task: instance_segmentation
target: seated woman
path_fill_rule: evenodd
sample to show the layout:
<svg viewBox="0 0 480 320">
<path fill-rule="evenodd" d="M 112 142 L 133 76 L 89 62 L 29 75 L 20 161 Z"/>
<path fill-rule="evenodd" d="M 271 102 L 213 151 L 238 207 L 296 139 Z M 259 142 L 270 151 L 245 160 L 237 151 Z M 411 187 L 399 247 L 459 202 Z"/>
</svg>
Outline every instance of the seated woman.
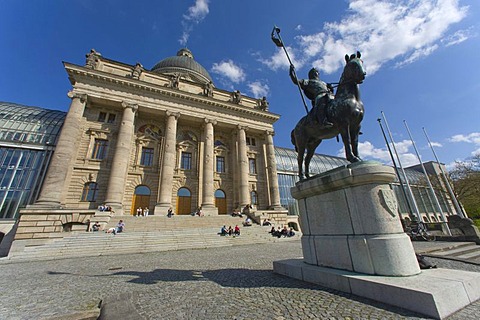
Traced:
<svg viewBox="0 0 480 320">
<path fill-rule="evenodd" d="M 120 220 L 116 227 L 116 233 L 119 233 L 124 232 L 125 228 L 125 222 L 124 224 L 123 220 Z"/>
<path fill-rule="evenodd" d="M 235 236 L 239 236 L 240 234 L 240 229 L 238 225 L 236 225 L 234 229 L 234 234 Z"/>
<path fill-rule="evenodd" d="M 248 216 L 244 222 L 243 221 L 243 226 L 252 226 L 252 221 Z"/>
<path fill-rule="evenodd" d="M 233 231 L 232 226 L 229 226 L 228 231 L 228 235 L 231 236 L 233 235 Z"/>
</svg>

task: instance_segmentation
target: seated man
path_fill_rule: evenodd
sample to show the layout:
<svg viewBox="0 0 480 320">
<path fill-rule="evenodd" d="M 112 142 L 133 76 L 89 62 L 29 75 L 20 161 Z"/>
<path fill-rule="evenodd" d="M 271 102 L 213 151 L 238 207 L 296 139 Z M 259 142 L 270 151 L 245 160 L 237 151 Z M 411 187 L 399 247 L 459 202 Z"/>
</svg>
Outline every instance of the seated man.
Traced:
<svg viewBox="0 0 480 320">
<path fill-rule="evenodd" d="M 262 225 L 265 226 L 271 226 L 272 225 L 269 219 L 265 219 L 267 220 L 264 220 Z"/>
<path fill-rule="evenodd" d="M 287 234 L 287 237 L 292 237 L 295 235 L 295 231 L 294 233 L 293 228 L 290 228 Z"/>
<path fill-rule="evenodd" d="M 95 232 L 100 230 L 101 225 L 97 222 L 95 222 L 92 226 L 92 231 Z"/>
<path fill-rule="evenodd" d="M 225 225 L 221 228 L 219 235 L 223 236 L 227 235 L 227 229 Z"/>
</svg>

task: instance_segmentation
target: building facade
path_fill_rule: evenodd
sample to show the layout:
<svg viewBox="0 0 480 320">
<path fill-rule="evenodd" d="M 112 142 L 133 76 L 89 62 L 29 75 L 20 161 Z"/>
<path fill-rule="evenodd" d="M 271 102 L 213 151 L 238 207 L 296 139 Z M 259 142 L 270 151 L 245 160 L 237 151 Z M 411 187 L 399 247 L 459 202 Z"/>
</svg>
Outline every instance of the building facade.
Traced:
<svg viewBox="0 0 480 320">
<path fill-rule="evenodd" d="M 196 62 L 188 49 L 181 49 L 176 56 L 164 59 L 148 71 L 140 64 L 132 66 L 105 58 L 93 50 L 88 54 L 84 67 L 64 62 L 72 87 L 69 97 L 73 100 L 40 194 L 34 206 L 75 209 L 94 209 L 103 203 L 110 207 L 116 215 L 134 214 L 138 207 L 149 208 L 151 213 L 164 214 L 171 206 L 177 214 L 189 214 L 201 206 L 204 214 L 226 214 L 249 205 L 262 209 L 281 209 L 278 187 L 273 139 L 273 123 L 280 118 L 269 111 L 265 100 L 244 96 L 238 91 L 229 92 L 215 87 L 208 72 Z"/>
</svg>

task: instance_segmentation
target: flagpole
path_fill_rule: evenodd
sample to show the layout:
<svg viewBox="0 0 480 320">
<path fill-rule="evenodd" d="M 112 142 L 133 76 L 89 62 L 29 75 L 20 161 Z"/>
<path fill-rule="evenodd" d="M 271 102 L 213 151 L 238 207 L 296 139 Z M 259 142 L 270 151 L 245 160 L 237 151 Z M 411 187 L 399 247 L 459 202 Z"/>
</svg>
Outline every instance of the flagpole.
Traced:
<svg viewBox="0 0 480 320">
<path fill-rule="evenodd" d="M 274 26 L 274 27 L 271 34 L 271 38 L 277 47 L 281 47 L 283 48 L 289 62 L 292 67 L 294 65 L 293 64 L 289 56 L 280 34 L 280 29 L 276 26 Z M 308 115 L 308 108 L 301 88 L 296 75 L 295 68 L 293 68 L 293 75 L 296 81 L 297 86 L 304 105 L 305 109 Z M 278 38 L 275 38 L 275 32 L 276 34 Z"/>
<path fill-rule="evenodd" d="M 417 148 L 410 131 L 406 121 L 404 119 L 404 124 L 406 128 L 410 138 L 420 164 L 427 181 L 430 190 L 434 200 L 436 206 L 442 218 L 444 224 L 446 228 L 447 233 L 449 236 L 453 236 L 452 235 L 450 230 L 445 216 L 439 202 L 432 185 L 429 178 L 426 170 L 424 166 L 420 155 Z"/>
<path fill-rule="evenodd" d="M 398 162 L 404 177 L 408 192 L 409 195 L 413 205 L 417 218 L 419 223 L 423 222 L 423 221 L 420 214 L 417 203 L 415 199 L 412 191 L 407 177 L 404 169 L 399 157 L 398 153 L 396 149 L 394 140 L 390 130 L 384 113 L 381 111 L 382 116 L 385 122 L 386 127 L 390 137 L 391 142 L 397 158 Z"/>
<path fill-rule="evenodd" d="M 443 177 L 453 203 L 457 212 L 457 214 L 464 218 L 468 218 L 466 214 L 461 208 L 454 193 L 452 188 L 446 175 L 441 164 L 440 163 L 436 153 L 430 140 L 424 127 L 422 127 L 430 147 L 434 155 Z"/>
<path fill-rule="evenodd" d="M 379 117 L 377 120 L 379 124 L 388 150 L 396 173 L 401 187 L 402 192 L 406 201 L 407 206 L 411 217 L 414 216 L 414 212 L 408 199 L 407 192 L 406 194 L 404 183 L 403 185 L 402 179 L 392 152 L 383 127 L 381 123 L 381 119 Z"/>
</svg>

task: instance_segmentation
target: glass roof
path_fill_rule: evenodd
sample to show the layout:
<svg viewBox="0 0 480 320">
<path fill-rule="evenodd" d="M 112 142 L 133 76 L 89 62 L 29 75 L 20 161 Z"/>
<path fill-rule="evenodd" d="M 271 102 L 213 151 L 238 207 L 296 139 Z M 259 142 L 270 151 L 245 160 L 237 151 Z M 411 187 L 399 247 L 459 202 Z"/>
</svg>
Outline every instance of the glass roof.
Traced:
<svg viewBox="0 0 480 320">
<path fill-rule="evenodd" d="M 8 142 L 23 143 L 42 145 L 55 145 L 61 128 L 66 116 L 66 112 L 21 105 L 7 102 L 0 102 L 0 141 Z"/>
<path fill-rule="evenodd" d="M 312 158 L 310 165 L 310 173 L 313 175 L 325 172 L 327 171 L 350 163 L 350 162 L 343 158 L 331 156 L 320 154 L 315 154 Z M 281 172 L 284 171 L 298 173 L 297 155 L 296 150 L 279 147 L 275 147 L 275 153 L 277 165 L 277 170 Z"/>
<path fill-rule="evenodd" d="M 350 162 L 343 158 L 320 154 L 315 154 L 312 158 L 310 165 L 310 170 L 311 176 L 322 173 L 341 166 L 348 165 Z M 297 157 L 297 152 L 294 150 L 281 147 L 275 147 L 275 153 L 277 165 L 277 171 L 284 174 L 285 172 L 297 174 L 298 170 Z M 416 170 L 405 168 L 405 173 L 410 184 L 423 186 L 428 185 L 424 174 Z M 398 177 L 396 175 L 394 183 L 399 183 Z M 402 178 L 402 183 L 405 180 L 399 167 Z"/>
</svg>

